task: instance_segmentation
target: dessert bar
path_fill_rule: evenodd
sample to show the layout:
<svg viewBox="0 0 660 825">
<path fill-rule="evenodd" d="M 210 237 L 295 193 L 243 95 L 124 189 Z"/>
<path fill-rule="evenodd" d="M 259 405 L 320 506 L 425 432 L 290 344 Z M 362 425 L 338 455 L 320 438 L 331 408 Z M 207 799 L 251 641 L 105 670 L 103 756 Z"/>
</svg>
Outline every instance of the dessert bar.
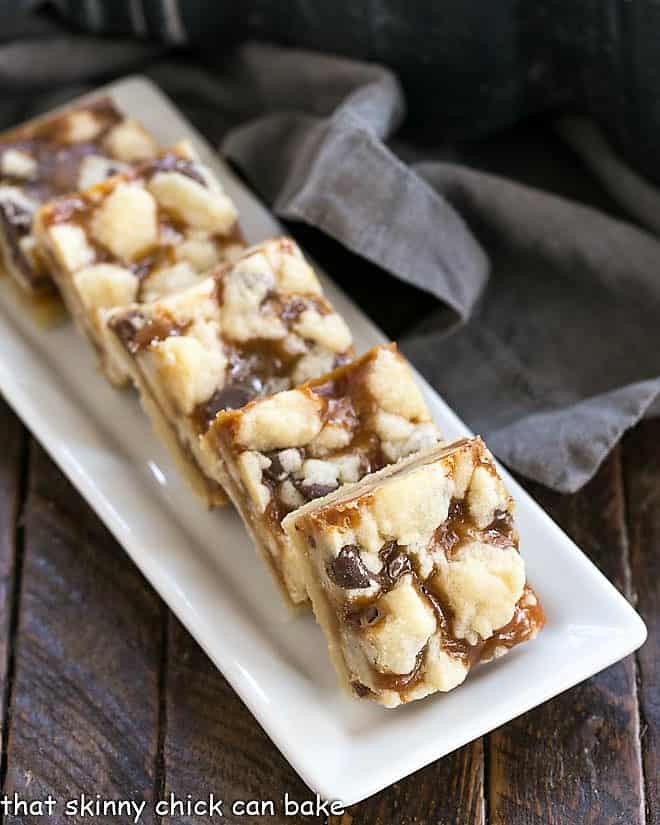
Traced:
<svg viewBox="0 0 660 825">
<path fill-rule="evenodd" d="M 372 349 L 366 355 L 316 380 L 266 398 L 256 400 L 239 409 L 219 414 L 201 445 L 206 473 L 222 484 L 246 523 L 260 552 L 288 597 L 295 605 L 308 600 L 299 560 L 288 536 L 282 531 L 281 520 L 290 512 L 310 500 L 326 495 L 345 483 L 354 481 L 403 457 L 437 443 L 439 435 L 407 363 L 393 344 Z"/>
<path fill-rule="evenodd" d="M 241 407 L 255 397 L 284 390 L 327 371 L 352 358 L 352 337 L 345 323 L 324 297 L 318 278 L 293 241 L 283 237 L 248 249 L 234 264 L 223 264 L 196 286 L 149 304 L 135 305 L 112 313 L 107 324 L 108 337 L 121 368 L 129 373 L 140 392 L 143 404 L 161 437 L 166 441 L 192 485 L 213 505 L 221 502 L 222 475 L 209 479 L 201 469 L 199 440 L 220 410 Z M 281 421 L 283 427 L 295 426 L 296 419 Z"/>
<path fill-rule="evenodd" d="M 198 161 L 188 142 L 183 141 L 157 157 L 80 192 L 53 201 L 40 209 L 34 221 L 35 236 L 68 308 L 82 332 L 87 335 L 96 348 L 107 377 L 118 386 L 126 382 L 127 376 L 109 356 L 106 338 L 105 317 L 110 309 L 137 302 L 150 302 L 199 282 L 218 261 L 230 260 L 242 251 L 244 246 L 237 219 L 237 210 L 212 173 Z"/>
<path fill-rule="evenodd" d="M 517 644 L 533 638 L 545 622 L 542 608 L 527 581 L 513 518 L 513 503 L 482 440 L 476 437 L 433 448 L 395 464 L 291 513 L 282 524 L 298 550 L 315 614 L 327 638 L 331 656 L 343 684 L 355 694 L 391 708 L 438 691 L 449 691 L 462 682 L 473 665 L 501 656 Z"/>
<path fill-rule="evenodd" d="M 32 231 L 33 218 L 39 206 L 65 193 L 86 189 L 108 177 L 156 155 L 159 148 L 151 135 L 136 121 L 123 115 L 108 97 L 104 97 L 45 117 L 0 136 L 0 254 L 5 270 L 30 294 L 38 295 L 54 291 L 46 262 L 40 257 Z"/>
</svg>

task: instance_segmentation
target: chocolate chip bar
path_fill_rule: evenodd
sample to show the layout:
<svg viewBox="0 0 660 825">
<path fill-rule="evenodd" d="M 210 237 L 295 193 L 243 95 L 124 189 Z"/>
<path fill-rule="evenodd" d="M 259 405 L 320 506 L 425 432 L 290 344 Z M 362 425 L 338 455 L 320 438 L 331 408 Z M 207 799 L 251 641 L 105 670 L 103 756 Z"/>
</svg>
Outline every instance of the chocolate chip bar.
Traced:
<svg viewBox="0 0 660 825">
<path fill-rule="evenodd" d="M 291 511 L 309 501 L 326 495 L 345 483 L 356 482 L 364 476 L 421 449 L 434 445 L 440 437 L 405 359 L 393 344 L 375 348 L 359 359 L 309 383 L 250 403 L 242 409 L 220 413 L 201 444 L 205 471 L 222 485 L 245 521 L 257 547 L 287 597 L 294 605 L 308 601 L 304 579 L 296 551 L 281 526 L 282 519 Z"/>
<path fill-rule="evenodd" d="M 313 501 L 287 516 L 282 525 L 298 550 L 315 614 L 327 638 L 331 656 L 342 682 L 354 694 L 391 708 L 438 691 L 448 691 L 461 684 L 472 666 L 501 656 L 515 646 L 534 637 L 544 624 L 543 610 L 527 581 L 513 518 L 513 503 L 482 440 L 476 437 L 439 446 L 392 465 L 317 502 Z"/>
<path fill-rule="evenodd" d="M 352 356 L 352 336 L 345 323 L 324 297 L 318 278 L 293 241 L 283 237 L 248 249 L 234 265 L 224 264 L 198 285 L 153 303 L 129 307 L 111 314 L 107 328 L 118 360 L 140 390 L 142 401 L 158 432 L 171 449 L 189 480 L 213 507 L 222 497 L 223 476 L 206 477 L 201 464 L 199 440 L 220 410 L 240 407 L 258 396 L 284 390 L 341 364 Z M 282 425 L 296 425 L 295 419 Z"/>
<path fill-rule="evenodd" d="M 106 338 L 105 317 L 110 309 L 137 302 L 150 302 L 199 282 L 216 263 L 234 258 L 244 247 L 237 220 L 237 209 L 210 171 L 198 161 L 190 145 L 184 141 L 153 159 L 80 192 L 56 200 L 41 208 L 34 219 L 35 234 L 66 304 L 81 330 L 95 346 L 106 374 L 114 384 L 123 385 L 128 376 L 109 355 Z"/>
<path fill-rule="evenodd" d="M 138 122 L 122 115 L 109 98 L 101 98 L 44 118 L 0 136 L 0 253 L 4 267 L 22 288 L 32 294 L 38 295 L 54 290 L 46 262 L 40 257 L 32 230 L 33 217 L 41 205 L 65 193 L 86 189 L 132 164 L 154 157 L 158 150 L 156 142 Z"/>
</svg>

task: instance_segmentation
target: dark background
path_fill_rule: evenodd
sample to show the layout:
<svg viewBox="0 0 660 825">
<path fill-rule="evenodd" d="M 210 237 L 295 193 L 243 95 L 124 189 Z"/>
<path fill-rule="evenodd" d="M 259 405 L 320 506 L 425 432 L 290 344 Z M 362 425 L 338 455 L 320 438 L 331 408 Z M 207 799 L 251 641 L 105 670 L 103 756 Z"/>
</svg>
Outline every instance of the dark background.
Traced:
<svg viewBox="0 0 660 825">
<path fill-rule="evenodd" d="M 484 137 L 533 114 L 566 111 L 588 112 L 599 122 L 627 160 L 656 181 L 660 181 L 660 50 L 658 44 L 660 5 L 654 0 L 498 0 L 492 3 L 473 0 L 388 0 L 320 2 L 301 0 L 245 0 L 233 3 L 204 0 L 180 0 L 175 6 L 181 28 L 171 28 L 161 0 L 136 0 L 117 0 L 105 3 L 86 0 L 60 0 L 54 4 L 31 0 L 0 0 L 0 25 L 6 30 L 15 25 L 19 12 L 39 9 L 52 20 L 61 19 L 80 30 L 117 36 L 129 33 L 180 48 L 194 43 L 196 55 L 215 61 L 235 43 L 248 39 L 259 39 L 377 61 L 393 69 L 405 86 L 411 125 L 442 133 L 447 139 Z"/>
</svg>

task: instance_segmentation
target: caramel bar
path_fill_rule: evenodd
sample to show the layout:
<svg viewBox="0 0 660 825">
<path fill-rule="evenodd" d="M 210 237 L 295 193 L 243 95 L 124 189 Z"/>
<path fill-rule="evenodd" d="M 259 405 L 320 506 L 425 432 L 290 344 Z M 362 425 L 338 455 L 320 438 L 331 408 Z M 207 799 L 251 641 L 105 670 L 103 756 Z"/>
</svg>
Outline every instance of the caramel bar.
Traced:
<svg viewBox="0 0 660 825">
<path fill-rule="evenodd" d="M 221 501 L 222 475 L 209 479 L 202 471 L 199 440 L 219 411 L 242 406 L 257 396 L 280 391 L 325 372 L 352 357 L 352 339 L 346 324 L 324 297 L 318 279 L 293 241 L 284 238 L 260 244 L 246 251 L 235 264 L 222 265 L 198 285 L 161 300 L 112 312 L 107 326 L 117 359 L 131 376 L 158 432 L 169 446 L 192 485 L 213 506 Z M 296 425 L 295 419 L 282 425 Z"/>
<path fill-rule="evenodd" d="M 298 551 L 315 613 L 327 639 L 332 659 L 343 684 L 354 694 L 391 708 L 438 691 L 448 691 L 461 684 L 472 666 L 501 656 L 515 646 L 534 637 L 544 624 L 543 610 L 527 581 L 513 518 L 513 503 L 482 440 L 465 439 L 420 453 L 343 488 L 324 499 L 308 503 L 284 519 L 283 526 Z"/>
<path fill-rule="evenodd" d="M 32 230 L 33 218 L 39 206 L 63 194 L 87 188 L 135 163 L 154 157 L 158 149 L 154 140 L 138 122 L 122 115 L 109 98 L 101 98 L 44 118 L 0 136 L 0 254 L 5 270 L 29 293 L 37 295 L 54 290 L 46 262 L 40 257 Z"/>
<path fill-rule="evenodd" d="M 42 207 L 35 218 L 35 234 L 66 304 L 81 330 L 95 346 L 107 376 L 116 386 L 126 383 L 128 376 L 108 353 L 105 318 L 110 309 L 133 303 L 150 302 L 199 282 L 216 263 L 234 258 L 244 247 L 237 221 L 237 209 L 210 171 L 197 160 L 189 143 L 183 141 L 155 158 L 78 193 L 63 197 Z"/>
<path fill-rule="evenodd" d="M 275 575 L 275 579 L 294 605 L 308 600 L 299 560 L 288 536 L 282 531 L 281 520 L 290 512 L 310 500 L 316 499 L 410 454 L 437 443 L 439 437 L 427 407 L 404 358 L 393 344 L 373 349 L 359 359 L 307 384 L 252 402 L 241 409 L 219 414 L 202 443 L 202 454 L 206 473 L 221 483 L 245 521 L 259 551 Z"/>
</svg>

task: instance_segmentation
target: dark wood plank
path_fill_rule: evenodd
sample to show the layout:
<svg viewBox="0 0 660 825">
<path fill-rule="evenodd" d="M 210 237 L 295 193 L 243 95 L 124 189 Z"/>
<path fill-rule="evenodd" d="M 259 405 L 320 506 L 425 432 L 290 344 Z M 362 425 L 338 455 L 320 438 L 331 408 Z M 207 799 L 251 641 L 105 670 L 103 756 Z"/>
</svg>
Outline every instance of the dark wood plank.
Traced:
<svg viewBox="0 0 660 825">
<path fill-rule="evenodd" d="M 167 721 L 164 753 L 165 769 L 165 799 L 171 794 L 182 800 L 190 793 L 193 799 L 207 799 L 211 789 L 225 798 L 225 821 L 232 823 L 246 820 L 232 815 L 230 804 L 233 800 L 262 799 L 275 801 L 276 816 L 253 816 L 249 822 L 292 822 L 282 815 L 281 801 L 285 792 L 296 801 L 313 800 L 313 795 L 298 778 L 221 675 L 177 620 L 172 618 L 169 627 L 167 694 Z M 471 825 L 482 822 L 483 796 L 483 766 L 481 741 L 477 741 L 364 802 L 351 807 L 345 816 L 330 816 L 331 825 L 346 824 L 390 825 L 394 816 L 399 823 L 451 822 L 455 825 Z M 212 820 L 202 815 L 189 817 L 185 815 L 163 818 L 163 823 L 204 823 Z M 292 821 L 323 822 L 324 818 L 301 816 Z"/>
<path fill-rule="evenodd" d="M 17 545 L 20 539 L 18 521 L 23 489 L 23 460 L 28 436 L 23 426 L 4 401 L 0 399 L 0 430 L 3 434 L 0 462 L 0 730 L 0 747 L 3 753 L 2 768 L 5 769 L 4 748 L 5 727 L 8 720 L 6 714 L 10 690 L 11 663 L 10 659 L 11 649 L 15 584 L 17 572 Z"/>
<path fill-rule="evenodd" d="M 264 823 L 323 822 L 318 817 L 283 817 L 281 801 L 286 791 L 294 801 L 310 800 L 313 796 L 278 751 L 226 681 L 178 621 L 173 616 L 168 625 L 169 649 L 166 686 L 166 735 L 164 743 L 165 799 L 171 794 L 184 801 L 189 793 L 193 799 L 207 800 L 211 791 L 226 800 L 223 821 L 227 823 Z M 276 815 L 241 817 L 232 815 L 230 805 L 234 800 L 274 800 Z M 163 816 L 162 822 L 174 825 L 195 824 L 219 821 L 204 815 Z"/>
<path fill-rule="evenodd" d="M 331 818 L 332 825 L 366 825 L 462 825 L 480 825 L 484 820 L 484 777 L 483 740 L 480 739 L 441 759 L 363 802 L 351 807 L 348 812 L 351 818 L 348 822 L 340 817 Z"/>
<path fill-rule="evenodd" d="M 656 825 L 660 822 L 660 419 L 640 424 L 624 441 L 624 459 L 630 546 L 632 588 L 636 598 L 636 605 L 648 626 L 648 640 L 637 654 L 642 753 L 646 788 L 647 823 Z"/>
<path fill-rule="evenodd" d="M 162 613 L 160 602 L 115 541 L 34 441 L 32 444 L 28 497 L 25 505 L 23 573 L 21 583 L 8 746 L 8 768 L 4 791 L 29 800 L 44 799 L 49 792 L 62 803 L 52 817 L 42 820 L 54 823 L 91 822 L 90 818 L 64 816 L 64 801 L 82 794 L 140 802 L 144 798 L 152 800 L 157 753 L 159 664 L 161 659 Z M 23 815 L 7 817 L 6 822 L 27 823 L 37 820 Z M 141 822 L 153 822 L 150 803 Z M 120 821 L 102 816 L 98 822 Z"/>
<path fill-rule="evenodd" d="M 641 825 L 644 821 L 643 798 L 634 661 L 630 656 L 624 661 L 496 731 L 490 736 L 489 811 L 491 825 L 573 825 L 577 823 Z M 564 528 L 620 590 L 626 591 L 628 582 L 627 553 L 620 455 L 618 449 L 607 461 L 594 480 L 576 495 L 563 497 L 534 486 L 531 491 L 539 501 Z"/>
</svg>

